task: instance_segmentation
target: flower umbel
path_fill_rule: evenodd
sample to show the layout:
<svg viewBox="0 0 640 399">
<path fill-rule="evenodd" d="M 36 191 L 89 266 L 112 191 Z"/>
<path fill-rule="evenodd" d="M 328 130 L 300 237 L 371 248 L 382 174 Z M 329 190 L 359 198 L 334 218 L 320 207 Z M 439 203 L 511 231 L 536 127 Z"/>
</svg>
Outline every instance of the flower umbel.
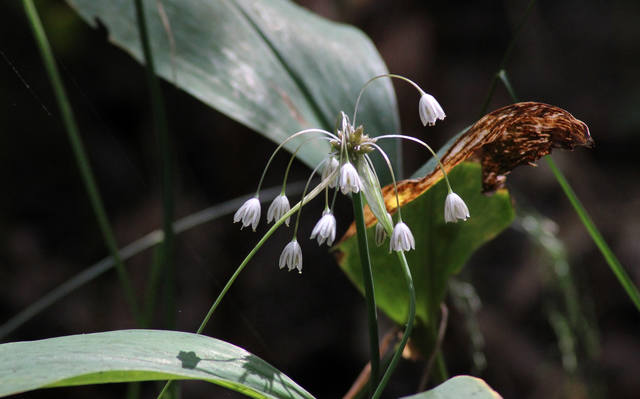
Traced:
<svg viewBox="0 0 640 399">
<path fill-rule="evenodd" d="M 408 251 L 415 248 L 415 241 L 413 236 L 408 226 L 403 222 L 398 222 L 394 228 L 392 234 L 390 242 L 390 251 Z"/>
<path fill-rule="evenodd" d="M 455 223 L 459 220 L 466 221 L 470 216 L 467 206 L 460 196 L 453 192 L 449 192 L 447 196 L 445 201 L 444 218 L 446 223 Z"/>
<path fill-rule="evenodd" d="M 288 266 L 288 272 L 297 268 L 299 273 L 303 272 L 302 271 L 302 253 L 300 245 L 298 243 L 296 238 L 293 238 L 285 247 L 280 257 L 279 262 L 279 268 L 281 269 Z"/>
<path fill-rule="evenodd" d="M 290 210 L 290 205 L 286 195 L 282 194 L 274 199 L 270 206 L 268 210 L 267 217 L 267 223 L 270 223 L 272 220 L 275 221 L 279 220 L 282 216 Z M 289 227 L 290 218 L 286 218 L 285 223 Z"/>
<path fill-rule="evenodd" d="M 331 211 L 327 209 L 323 212 L 323 216 L 321 218 L 317 223 L 313 229 L 311 234 L 310 239 L 317 239 L 318 245 L 322 245 L 326 241 L 327 245 L 331 246 L 335 238 L 336 232 L 336 220 L 334 216 Z"/>
<path fill-rule="evenodd" d="M 242 221 L 242 225 L 241 229 L 250 225 L 251 225 L 254 232 L 255 232 L 258 225 L 261 213 L 261 207 L 260 202 L 257 196 L 246 201 L 238 210 L 234 215 L 234 223 Z"/>
<path fill-rule="evenodd" d="M 436 99 L 431 95 L 423 91 L 419 103 L 419 113 L 421 121 L 424 126 L 434 126 L 437 119 L 443 120 L 446 116 L 442 108 Z"/>
<path fill-rule="evenodd" d="M 433 125 L 439 119 L 445 119 L 445 113 L 434 97 L 428 94 L 414 82 L 402 76 L 393 74 L 383 74 L 372 78 L 364 84 L 356 100 L 352 122 L 345 113 L 341 112 L 334 132 L 316 128 L 304 129 L 294 133 L 279 144 L 269 159 L 258 184 L 255 197 L 245 202 L 234 216 L 234 222 L 242 222 L 242 227 L 252 226 L 254 232 L 259 222 L 261 210 L 258 196 L 267 171 L 276 154 L 287 145 L 291 146 L 296 139 L 299 144 L 292 154 L 284 176 L 281 194 L 274 199 L 267 211 L 267 222 L 276 224 L 265 234 L 270 236 L 281 222 L 289 226 L 290 218 L 280 221 L 285 214 L 297 212 L 292 239 L 285 247 L 279 259 L 279 267 L 302 270 L 302 250 L 296 239 L 303 206 L 324 191 L 325 210 L 313 229 L 310 238 L 321 244 L 333 245 L 336 237 L 336 220 L 333 210 L 338 191 L 346 195 L 362 193 L 371 211 L 378 220 L 375 232 L 375 242 L 380 247 L 391 233 L 390 251 L 407 251 L 415 248 L 415 240 L 409 228 L 402 220 L 402 208 L 392 163 L 382 146 L 377 144 L 380 140 L 403 139 L 418 143 L 424 147 L 436 158 L 444 176 L 448 189 L 452 193 L 445 169 L 436 152 L 422 140 L 401 134 L 386 134 L 373 137 L 368 135 L 362 125 L 356 125 L 356 116 L 360 99 L 368 85 L 380 78 L 401 79 L 412 85 L 420 94 L 419 115 L 423 125 Z M 329 145 L 330 150 L 323 159 L 313 170 L 306 184 L 299 202 L 291 207 L 285 192 L 289 170 L 298 153 L 310 140 L 325 140 Z M 377 151 L 388 168 L 395 193 L 398 224 L 394 226 L 378 178 L 376 166 L 369 155 Z M 468 208 L 456 194 L 449 194 L 445 208 L 445 221 L 452 222 L 469 217 Z M 321 171 L 322 181 L 314 188 L 309 187 L 317 171 Z M 333 198 L 329 206 L 329 189 L 334 189 Z"/>
</svg>

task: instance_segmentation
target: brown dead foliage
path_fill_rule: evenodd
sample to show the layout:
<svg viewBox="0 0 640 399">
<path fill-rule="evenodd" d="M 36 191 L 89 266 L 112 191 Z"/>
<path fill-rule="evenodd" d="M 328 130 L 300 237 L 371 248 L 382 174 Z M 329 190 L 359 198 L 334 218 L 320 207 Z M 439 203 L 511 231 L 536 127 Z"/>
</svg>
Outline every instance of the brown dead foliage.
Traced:
<svg viewBox="0 0 640 399">
<path fill-rule="evenodd" d="M 521 102 L 502 107 L 484 116 L 454 142 L 441 159 L 447 173 L 460 163 L 468 159 L 478 160 L 482 164 L 483 193 L 491 193 L 503 187 L 507 176 L 515 167 L 526 164 L 535 166 L 535 162 L 542 157 L 551 153 L 553 148 L 560 148 L 572 150 L 577 146 L 593 147 L 594 142 L 585 123 L 575 118 L 568 112 L 558 107 L 538 102 Z M 398 193 L 401 206 L 415 199 L 444 177 L 441 170 L 437 168 L 422 178 L 405 180 L 398 183 Z M 393 185 L 387 185 L 382 190 L 388 212 L 393 213 L 397 207 Z M 375 223 L 375 216 L 366 208 L 365 219 L 368 227 Z M 342 239 L 344 240 L 356 232 L 353 224 Z"/>
</svg>

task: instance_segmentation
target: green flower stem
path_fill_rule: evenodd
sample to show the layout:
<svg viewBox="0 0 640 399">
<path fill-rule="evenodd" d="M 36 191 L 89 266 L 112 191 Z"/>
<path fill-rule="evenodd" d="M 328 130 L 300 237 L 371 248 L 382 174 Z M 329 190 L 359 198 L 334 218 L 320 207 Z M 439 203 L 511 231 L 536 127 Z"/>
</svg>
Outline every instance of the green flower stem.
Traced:
<svg viewBox="0 0 640 399">
<path fill-rule="evenodd" d="M 551 156 L 546 156 L 545 159 L 552 171 L 554 175 L 592 239 L 602 254 L 614 274 L 634 304 L 638 311 L 640 311 L 640 293 L 623 267 L 605 241 L 602 236 L 566 179 L 562 173 L 557 167 Z"/>
<path fill-rule="evenodd" d="M 379 398 L 396 366 L 400 358 L 413 329 L 415 314 L 416 303 L 415 291 L 411 274 L 405 255 L 403 251 L 396 251 L 397 255 L 401 265 L 406 282 L 409 295 L 409 302 L 408 317 L 405 329 L 405 331 L 396 351 L 393 356 L 389 365 L 371 399 L 375 399 Z"/>
<path fill-rule="evenodd" d="M 115 261 L 118 277 L 125 293 L 125 297 L 138 325 L 142 325 L 143 319 L 138 307 L 137 303 L 128 274 L 118 252 L 118 247 L 98 190 L 75 120 L 72 109 L 61 79 L 44 29 L 32 0 L 23 0 L 24 8 L 42 57 L 45 68 L 49 76 L 59 108 L 61 115 L 76 161 L 79 170 L 105 243 Z"/>
<path fill-rule="evenodd" d="M 362 269 L 362 275 L 368 314 L 368 324 L 370 345 L 371 371 L 370 386 L 372 391 L 378 384 L 380 361 L 378 323 L 374 287 L 367 237 L 366 228 L 364 217 L 362 196 L 360 192 L 352 194 L 353 208 L 359 247 L 359 252 Z"/>
<path fill-rule="evenodd" d="M 607 263 L 633 303 L 639 312 L 640 310 L 640 293 L 635 285 L 612 251 L 609 247 L 575 193 L 563 174 L 557 167 L 551 156 L 550 155 L 543 157 L 552 171 L 557 181 L 563 190 L 587 231 L 605 259 Z M 497 75 L 507 89 L 514 102 L 518 101 L 516 94 L 512 87 L 504 70 L 500 70 Z"/>
<path fill-rule="evenodd" d="M 511 39 L 499 64 L 498 69 L 499 72 L 504 69 L 509 58 L 521 33 L 536 0 L 530 0 L 520 22 L 517 27 L 515 32 Z M 485 113 L 496 88 L 497 82 L 500 77 L 498 72 L 492 78 L 488 92 L 478 117 L 481 118 Z"/>
<path fill-rule="evenodd" d="M 226 294 L 244 268 L 267 240 L 284 222 L 288 218 L 300 209 L 300 207 L 309 202 L 325 189 L 336 176 L 338 172 L 336 171 L 330 175 L 311 191 L 299 202 L 294 206 L 277 221 L 274 224 L 264 235 L 244 259 L 230 278 L 212 305 L 198 328 L 195 334 L 201 334 L 215 311 Z M 158 395 L 156 399 L 160 399 L 171 385 L 171 380 L 169 380 Z"/>
<path fill-rule="evenodd" d="M 174 251 L 174 233 L 172 227 L 174 216 L 173 181 L 172 176 L 172 160 L 167 120 L 165 112 L 165 107 L 161 89 L 156 74 L 152 50 L 149 38 L 143 4 L 141 0 L 135 0 L 136 19 L 146 65 L 146 76 L 150 95 L 153 118 L 156 130 L 160 154 L 160 162 L 163 210 L 163 219 L 162 223 L 164 236 L 159 262 L 154 262 L 154 266 L 163 269 L 166 326 L 174 329 L 176 314 L 173 259 Z"/>
</svg>

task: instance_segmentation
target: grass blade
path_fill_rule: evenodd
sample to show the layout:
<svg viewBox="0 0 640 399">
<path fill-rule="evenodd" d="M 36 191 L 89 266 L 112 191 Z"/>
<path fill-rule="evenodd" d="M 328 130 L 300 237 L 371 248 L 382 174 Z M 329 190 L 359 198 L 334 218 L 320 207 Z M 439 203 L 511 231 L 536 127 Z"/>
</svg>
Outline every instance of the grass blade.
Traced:
<svg viewBox="0 0 640 399">
<path fill-rule="evenodd" d="M 96 184 L 75 120 L 72 109 L 61 79 L 45 32 L 38 15 L 37 10 L 32 0 L 23 0 L 24 8 L 42 57 L 44 65 L 50 79 L 68 137 L 84 184 L 106 245 L 114 258 L 119 278 L 129 306 L 136 320 L 140 324 L 142 320 L 128 274 L 123 263 L 118 254 L 118 247 Z"/>
</svg>

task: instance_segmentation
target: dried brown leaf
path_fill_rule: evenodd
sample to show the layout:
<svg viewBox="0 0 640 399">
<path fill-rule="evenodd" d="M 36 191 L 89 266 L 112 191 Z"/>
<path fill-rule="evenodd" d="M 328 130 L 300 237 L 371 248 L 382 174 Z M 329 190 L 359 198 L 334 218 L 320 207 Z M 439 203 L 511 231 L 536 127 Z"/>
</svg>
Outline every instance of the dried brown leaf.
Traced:
<svg viewBox="0 0 640 399">
<path fill-rule="evenodd" d="M 553 147 L 572 150 L 577 146 L 593 147 L 594 142 L 585 123 L 575 118 L 568 112 L 558 107 L 538 102 L 521 102 L 502 107 L 486 115 L 478 121 L 464 134 L 457 139 L 440 159 L 447 173 L 461 162 L 470 159 L 478 160 L 482 166 L 483 192 L 490 193 L 504 187 L 506 177 L 515 167 L 526 164 L 533 165 L 540 158 L 551 153 Z M 398 193 L 401 206 L 415 199 L 444 177 L 441 170 L 437 168 L 422 178 L 405 180 L 398 183 Z M 387 185 L 382 189 L 387 209 L 392 214 L 397 208 L 393 185 Z M 365 220 L 368 227 L 375 223 L 375 216 L 367 209 L 365 213 Z M 356 232 L 353 224 L 342 239 L 348 238 Z"/>
</svg>

